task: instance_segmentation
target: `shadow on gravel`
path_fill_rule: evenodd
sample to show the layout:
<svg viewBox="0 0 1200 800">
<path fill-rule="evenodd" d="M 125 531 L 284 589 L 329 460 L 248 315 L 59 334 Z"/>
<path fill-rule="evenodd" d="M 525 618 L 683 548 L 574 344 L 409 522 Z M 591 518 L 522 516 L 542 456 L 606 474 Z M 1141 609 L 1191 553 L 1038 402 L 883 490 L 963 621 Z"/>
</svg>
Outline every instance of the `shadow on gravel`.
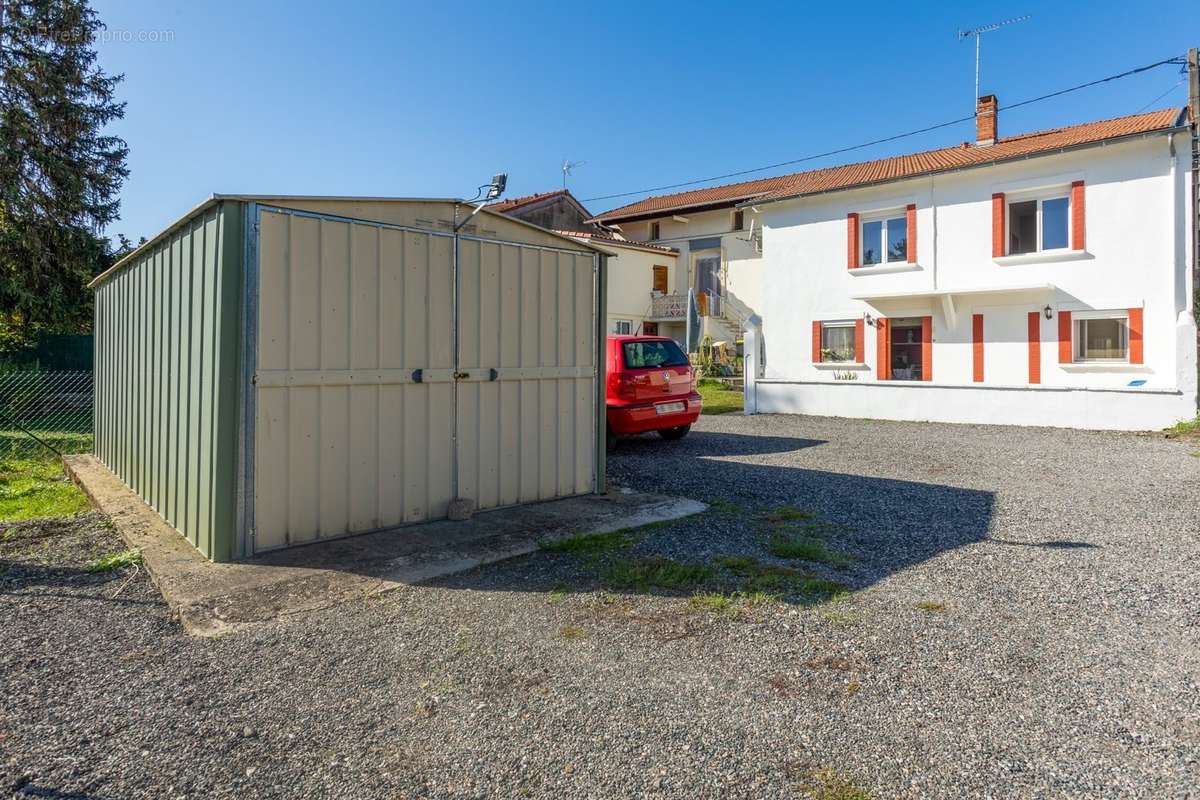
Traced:
<svg viewBox="0 0 1200 800">
<path fill-rule="evenodd" d="M 97 795 L 72 792 L 65 792 L 48 787 L 44 787 L 29 783 L 14 786 L 14 798 L 46 798 L 50 800 L 102 800 L 101 796 Z"/>
<path fill-rule="evenodd" d="M 510 565 L 469 572 L 437 582 L 441 586 L 466 590 L 548 592 L 568 581 L 576 587 L 606 585 L 624 592 L 659 594 L 664 584 L 623 585 L 606 578 L 611 560 L 651 562 L 650 569 L 668 569 L 667 581 L 675 577 L 661 556 L 688 567 L 712 568 L 707 585 L 723 591 L 755 590 L 764 570 L 792 569 L 791 583 L 825 581 L 823 591 L 790 593 L 789 602 L 822 602 L 847 589 L 857 590 L 955 548 L 987 540 L 993 512 L 994 492 L 938 484 L 834 472 L 791 465 L 804 462 L 803 450 L 827 444 L 819 439 L 767 437 L 695 430 L 677 443 L 644 436 L 621 441 L 609 458 L 609 478 L 614 484 L 638 490 L 690 497 L 710 503 L 710 511 L 636 534 L 636 543 L 624 546 L 621 556 L 575 554 L 573 575 L 562 557 L 545 553 Z M 782 531 L 814 546 L 825 558 L 780 557 L 770 538 Z M 729 565 L 741 558 L 738 568 L 755 570 L 749 583 L 731 584 Z M 771 522 L 771 509 L 795 509 L 795 522 Z M 696 584 L 667 587 L 663 594 L 691 594 Z"/>
<path fill-rule="evenodd" d="M 1000 545 L 1040 548 L 1045 549 L 1098 549 L 1102 546 L 1083 541 L 1063 540 L 1054 540 L 1038 542 L 1023 542 L 1010 540 L 998 539 L 993 537 L 989 540 Z"/>
</svg>

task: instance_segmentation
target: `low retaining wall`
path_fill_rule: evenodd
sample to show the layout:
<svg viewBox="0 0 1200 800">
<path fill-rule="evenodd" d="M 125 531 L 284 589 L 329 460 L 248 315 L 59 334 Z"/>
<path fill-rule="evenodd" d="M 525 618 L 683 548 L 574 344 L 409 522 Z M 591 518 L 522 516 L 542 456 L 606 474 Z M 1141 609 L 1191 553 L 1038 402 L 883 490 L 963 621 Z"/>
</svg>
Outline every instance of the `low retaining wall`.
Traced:
<svg viewBox="0 0 1200 800">
<path fill-rule="evenodd" d="M 1057 427 L 1102 430 L 1157 430 L 1196 416 L 1196 398 L 1175 390 L 1149 389 L 1104 389 L 1053 387 L 949 385 L 914 382 L 796 382 L 759 379 L 747 382 L 746 413 L 785 413 L 894 420 Z"/>
</svg>

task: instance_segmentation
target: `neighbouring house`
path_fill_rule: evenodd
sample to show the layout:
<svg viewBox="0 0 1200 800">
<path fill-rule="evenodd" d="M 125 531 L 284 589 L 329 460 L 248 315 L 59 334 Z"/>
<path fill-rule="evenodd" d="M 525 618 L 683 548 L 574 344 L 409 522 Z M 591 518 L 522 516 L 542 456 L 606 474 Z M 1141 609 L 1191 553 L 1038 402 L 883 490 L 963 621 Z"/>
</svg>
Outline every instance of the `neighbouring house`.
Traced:
<svg viewBox="0 0 1200 800">
<path fill-rule="evenodd" d="M 627 239 L 672 247 L 678 251 L 679 276 L 670 293 L 652 295 L 652 320 L 660 324 L 685 325 L 689 290 L 694 290 L 699 318 L 699 335 L 732 342 L 740 340 L 743 328 L 754 320 L 762 307 L 761 278 L 762 265 L 761 228 L 754 220 L 754 214 L 739 206 L 743 201 L 762 196 L 780 185 L 781 178 L 771 178 L 648 198 L 596 215 L 591 221 Z"/>
<path fill-rule="evenodd" d="M 763 324 L 746 342 L 763 363 L 747 374 L 748 409 L 852 417 L 1117 429 L 1152 429 L 1195 417 L 1197 405 L 1197 332 L 1193 298 L 1190 140 L 1185 110 L 1176 108 L 1025 134 L 1001 136 L 995 96 L 978 98 L 976 140 L 962 145 L 692 193 L 723 197 L 721 208 L 706 215 L 754 214 L 764 253 L 756 260 L 755 305 Z M 666 197 L 596 218 L 653 241 L 678 241 L 703 215 Z M 699 262 L 689 247 L 680 257 Z"/>
<path fill-rule="evenodd" d="M 608 260 L 607 287 L 607 331 L 614 334 L 639 334 L 668 336 L 683 344 L 685 337 L 684 307 L 672 308 L 664 305 L 662 298 L 672 298 L 676 303 L 681 296 L 679 280 L 683 279 L 677 268 L 678 251 L 670 247 L 649 243 L 628 241 L 609 233 L 596 230 L 588 233 L 561 230 L 560 234 L 585 240 L 613 257 Z"/>
<path fill-rule="evenodd" d="M 566 189 L 495 201 L 487 206 L 488 210 L 506 215 L 551 230 L 582 232 L 594 231 L 596 226 L 588 222 L 590 214 L 578 200 Z"/>
<path fill-rule="evenodd" d="M 488 210 L 553 230 L 557 233 L 588 241 L 611 255 L 607 278 L 607 331 L 614 334 L 655 334 L 669 336 L 681 343 L 685 342 L 687 277 L 677 273 L 678 250 L 669 246 L 628 240 L 619 233 L 606 230 L 589 221 L 592 214 L 566 189 L 498 201 L 487 206 Z"/>
</svg>

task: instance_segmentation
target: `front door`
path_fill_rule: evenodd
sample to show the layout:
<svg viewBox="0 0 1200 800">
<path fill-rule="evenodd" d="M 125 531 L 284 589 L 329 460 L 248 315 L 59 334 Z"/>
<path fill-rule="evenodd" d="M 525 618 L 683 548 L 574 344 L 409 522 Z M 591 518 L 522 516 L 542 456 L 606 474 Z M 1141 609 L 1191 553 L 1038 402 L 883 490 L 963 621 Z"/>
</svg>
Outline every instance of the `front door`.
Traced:
<svg viewBox="0 0 1200 800">
<path fill-rule="evenodd" d="M 706 307 L 708 315 L 720 315 L 720 298 L 723 293 L 721 286 L 721 259 L 719 255 L 706 255 L 697 257 L 695 261 L 697 295 L 703 294 L 707 297 Z"/>
</svg>

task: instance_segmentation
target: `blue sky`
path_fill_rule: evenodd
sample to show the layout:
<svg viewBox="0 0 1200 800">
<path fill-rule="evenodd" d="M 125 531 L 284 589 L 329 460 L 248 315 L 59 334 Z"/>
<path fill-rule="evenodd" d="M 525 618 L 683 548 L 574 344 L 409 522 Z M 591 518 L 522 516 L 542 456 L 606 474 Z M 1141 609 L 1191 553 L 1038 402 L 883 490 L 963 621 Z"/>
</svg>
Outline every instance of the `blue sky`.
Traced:
<svg viewBox="0 0 1200 800">
<path fill-rule="evenodd" d="M 99 48 L 103 69 L 127 76 L 118 93 L 129 105 L 115 131 L 129 142 L 131 175 L 122 192 L 122 218 L 109 232 L 149 237 L 211 192 L 441 196 L 469 196 L 496 171 L 508 171 L 510 196 L 560 187 L 563 158 L 585 162 L 570 179 L 570 189 L 584 200 L 784 161 L 968 115 L 972 113 L 974 46 L 956 40 L 954 31 L 1029 13 L 1032 19 L 984 37 L 982 91 L 998 93 L 1002 106 L 1182 53 L 1200 41 L 1200 26 L 1169 7 L 1124 3 L 962 3 L 947 9 L 893 3 L 608 3 L 585 7 L 558 2 L 475 3 L 311 2 L 93 0 L 110 32 Z M 1000 114 L 1001 135 L 1185 103 L 1178 67 L 1164 66 L 1152 72 Z M 950 144 L 974 137 L 970 122 L 959 126 L 776 172 L 854 161 Z M 594 213 L 634 200 L 636 196 L 588 202 Z"/>
</svg>

